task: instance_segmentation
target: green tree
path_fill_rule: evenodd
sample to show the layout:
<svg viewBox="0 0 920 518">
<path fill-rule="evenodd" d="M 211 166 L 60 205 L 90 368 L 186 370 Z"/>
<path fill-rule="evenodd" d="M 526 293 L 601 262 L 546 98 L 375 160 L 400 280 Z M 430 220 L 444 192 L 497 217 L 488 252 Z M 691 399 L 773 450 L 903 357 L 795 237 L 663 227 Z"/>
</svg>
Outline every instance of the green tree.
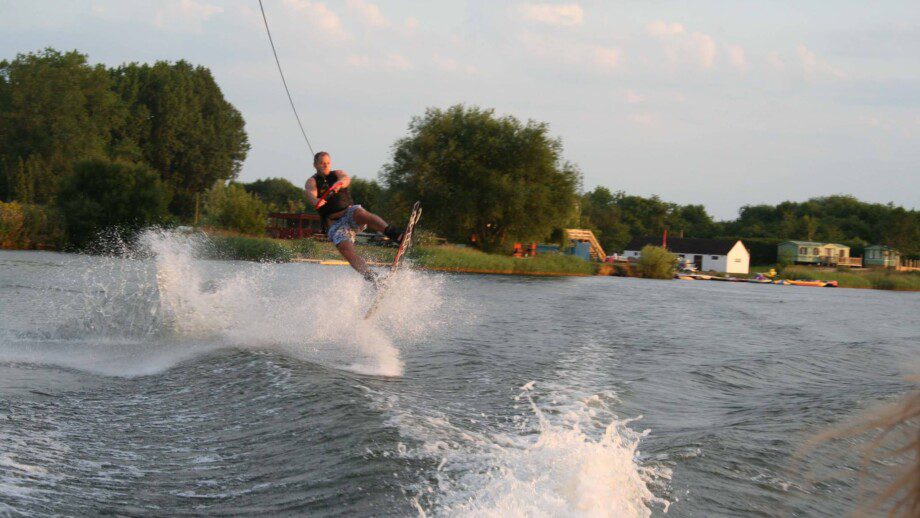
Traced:
<svg viewBox="0 0 920 518">
<path fill-rule="evenodd" d="M 162 222 L 166 219 L 170 195 L 157 173 L 145 165 L 110 161 L 103 159 L 91 159 L 78 162 L 74 168 L 74 174 L 66 179 L 62 186 L 59 198 L 59 204 L 65 220 L 68 240 L 77 247 L 85 247 L 103 229 L 113 228 L 124 237 L 139 229 Z"/>
<path fill-rule="evenodd" d="M 267 209 L 266 205 L 256 196 L 247 192 L 242 186 L 235 184 L 226 185 L 222 182 L 218 182 L 207 192 L 204 208 L 204 224 L 215 227 L 248 234 L 264 234 L 266 225 Z"/>
<path fill-rule="evenodd" d="M 581 226 L 590 228 L 595 232 L 596 236 L 604 249 L 609 251 L 622 250 L 631 238 L 631 229 L 624 219 L 622 210 L 617 204 L 618 199 L 623 195 L 619 192 L 613 195 L 606 187 L 599 187 L 582 195 L 580 207 L 581 211 Z"/>
<path fill-rule="evenodd" d="M 74 162 L 84 158 L 105 156 L 115 142 L 112 129 L 124 125 L 127 109 L 111 89 L 111 81 L 104 65 L 88 65 L 86 55 L 74 51 L 63 53 L 49 48 L 36 53 L 19 54 L 13 61 L 0 61 L 0 197 L 7 199 L 18 197 L 24 185 L 32 185 L 27 191 L 35 202 L 48 203 L 53 201 L 63 179 L 71 173 Z"/>
<path fill-rule="evenodd" d="M 492 110 L 456 105 L 445 110 L 429 108 L 423 116 L 414 118 L 410 124 L 409 135 L 395 143 L 392 162 L 386 166 L 383 177 L 392 208 L 404 215 L 412 201 L 420 200 L 425 208 L 426 226 L 450 240 L 464 242 L 476 235 L 476 245 L 488 251 L 500 250 L 514 240 L 535 240 L 545 238 L 575 210 L 581 175 L 573 165 L 562 160 L 562 141 L 549 137 L 547 124 L 530 121 L 525 124 L 511 116 L 497 117 Z"/>
<path fill-rule="evenodd" d="M 116 136 L 124 144 L 113 151 L 128 155 L 137 154 L 158 171 L 173 193 L 172 212 L 187 219 L 194 213 L 195 195 L 203 192 L 216 182 L 236 178 L 249 147 L 242 116 L 224 97 L 209 69 L 182 61 L 172 63 L 160 61 L 153 65 L 132 63 L 110 70 L 115 90 L 130 109 L 129 123 L 121 127 Z"/>
<path fill-rule="evenodd" d="M 246 191 L 259 197 L 260 200 L 268 206 L 269 210 L 278 211 L 290 211 L 292 212 L 305 210 L 305 197 L 304 188 L 296 186 L 288 180 L 283 178 L 267 178 L 257 180 L 253 182 L 241 184 Z"/>
<path fill-rule="evenodd" d="M 714 237 L 718 230 L 718 226 L 706 211 L 703 205 L 686 205 L 676 207 L 675 212 L 678 214 L 680 222 L 673 230 L 685 232 L 687 237 L 708 238 Z"/>
<path fill-rule="evenodd" d="M 385 193 L 381 185 L 376 180 L 366 180 L 356 177 L 352 177 L 349 190 L 355 203 L 360 204 L 366 209 L 372 212 L 378 211 L 382 209 L 384 202 Z"/>
</svg>

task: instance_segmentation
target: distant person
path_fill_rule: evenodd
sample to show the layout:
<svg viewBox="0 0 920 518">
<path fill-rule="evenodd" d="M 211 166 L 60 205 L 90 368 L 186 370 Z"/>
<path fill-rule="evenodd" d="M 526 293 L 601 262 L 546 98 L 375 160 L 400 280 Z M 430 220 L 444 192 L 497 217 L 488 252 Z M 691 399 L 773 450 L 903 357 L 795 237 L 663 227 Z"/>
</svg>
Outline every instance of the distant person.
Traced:
<svg viewBox="0 0 920 518">
<path fill-rule="evenodd" d="M 323 227 L 326 231 L 329 238 L 349 264 L 367 280 L 376 286 L 376 275 L 358 254 L 354 243 L 356 234 L 368 227 L 387 236 L 393 242 L 399 244 L 405 232 L 386 223 L 383 219 L 354 203 L 348 189 L 350 182 L 349 176 L 343 170 L 331 170 L 331 159 L 329 153 L 322 151 L 315 154 L 313 165 L 317 172 L 306 181 L 305 189 L 307 199 L 320 215 Z"/>
</svg>

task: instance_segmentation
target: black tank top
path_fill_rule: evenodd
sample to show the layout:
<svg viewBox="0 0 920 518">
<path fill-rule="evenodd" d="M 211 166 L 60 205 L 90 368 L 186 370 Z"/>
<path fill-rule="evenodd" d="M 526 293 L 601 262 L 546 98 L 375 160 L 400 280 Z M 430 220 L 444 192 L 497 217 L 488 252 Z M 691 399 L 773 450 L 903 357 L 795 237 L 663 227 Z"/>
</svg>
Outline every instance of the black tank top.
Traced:
<svg viewBox="0 0 920 518">
<path fill-rule="evenodd" d="M 331 214 L 344 210 L 353 205 L 353 201 L 347 188 L 343 188 L 336 193 L 327 198 L 327 203 L 316 211 L 325 219 Z M 328 175 L 324 175 L 317 173 L 313 176 L 317 189 L 317 197 L 321 198 L 339 179 L 336 171 L 331 171 Z"/>
</svg>

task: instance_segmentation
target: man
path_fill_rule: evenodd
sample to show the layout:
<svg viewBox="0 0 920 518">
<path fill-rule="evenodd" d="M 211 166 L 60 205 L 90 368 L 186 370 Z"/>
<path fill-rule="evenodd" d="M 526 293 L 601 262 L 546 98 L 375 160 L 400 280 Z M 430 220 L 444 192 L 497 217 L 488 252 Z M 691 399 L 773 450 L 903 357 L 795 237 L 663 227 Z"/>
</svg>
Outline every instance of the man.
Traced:
<svg viewBox="0 0 920 518">
<path fill-rule="evenodd" d="M 367 228 L 383 233 L 392 241 L 398 244 L 402 240 L 403 232 L 388 224 L 378 216 L 353 203 L 348 188 L 350 184 L 350 177 L 343 170 L 331 170 L 331 159 L 329 153 L 322 151 L 314 156 L 314 166 L 316 173 L 307 180 L 305 187 L 306 197 L 322 218 L 323 227 L 327 228 L 327 235 L 341 254 L 357 272 L 361 273 L 365 279 L 376 285 L 376 274 L 370 270 L 365 261 L 358 255 L 354 242 L 356 233 Z"/>
</svg>

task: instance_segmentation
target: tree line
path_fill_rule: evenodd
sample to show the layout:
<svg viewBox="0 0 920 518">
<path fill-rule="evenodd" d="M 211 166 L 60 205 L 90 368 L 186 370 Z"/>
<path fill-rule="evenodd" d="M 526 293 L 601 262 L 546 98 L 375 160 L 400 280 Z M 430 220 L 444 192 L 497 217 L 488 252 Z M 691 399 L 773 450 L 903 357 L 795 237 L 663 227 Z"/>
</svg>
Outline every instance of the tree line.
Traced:
<svg viewBox="0 0 920 518">
<path fill-rule="evenodd" d="M 50 48 L 34 53 L 18 54 L 14 59 L 0 61 L 0 200 L 47 208 L 54 218 L 60 217 L 70 243 L 81 244 L 90 239 L 93 231 L 112 223 L 124 228 L 137 228 L 149 224 L 187 221 L 194 216 L 201 195 L 218 182 L 230 180 L 237 176 L 249 148 L 242 116 L 224 97 L 209 69 L 183 61 L 148 64 L 130 63 L 111 68 L 89 64 L 87 56 L 76 51 L 62 52 Z"/>
<path fill-rule="evenodd" d="M 262 233 L 267 211 L 307 212 L 302 187 L 282 178 L 266 178 L 243 184 L 235 181 L 249 148 L 243 117 L 225 98 L 208 69 L 181 61 L 116 66 L 90 65 L 85 54 L 47 49 L 0 62 L 0 200 L 20 204 L 19 215 L 8 206 L 0 207 L 0 233 L 19 217 L 27 234 L 45 234 L 78 246 L 87 244 L 98 230 L 113 225 L 128 231 L 152 224 L 202 223 L 249 233 Z M 580 169 L 564 159 L 562 141 L 550 135 L 547 124 L 496 115 L 493 110 L 459 104 L 445 109 L 432 108 L 411 120 L 407 134 L 394 143 L 391 158 L 377 178 L 353 178 L 351 190 L 356 201 L 396 222 L 403 220 L 415 199 L 425 206 L 425 229 L 456 243 L 467 243 L 487 251 L 507 252 L 514 242 L 561 240 L 562 228 L 592 228 L 607 252 L 621 251 L 632 237 L 662 234 L 746 240 L 757 262 L 775 262 L 775 244 L 786 239 L 837 241 L 856 247 L 878 243 L 889 244 L 912 256 L 920 255 L 920 212 L 900 207 L 862 202 L 850 196 L 836 195 L 804 201 L 742 207 L 736 220 L 716 222 L 702 205 L 680 205 L 652 197 L 635 196 L 601 186 L 585 192 Z"/>
</svg>

